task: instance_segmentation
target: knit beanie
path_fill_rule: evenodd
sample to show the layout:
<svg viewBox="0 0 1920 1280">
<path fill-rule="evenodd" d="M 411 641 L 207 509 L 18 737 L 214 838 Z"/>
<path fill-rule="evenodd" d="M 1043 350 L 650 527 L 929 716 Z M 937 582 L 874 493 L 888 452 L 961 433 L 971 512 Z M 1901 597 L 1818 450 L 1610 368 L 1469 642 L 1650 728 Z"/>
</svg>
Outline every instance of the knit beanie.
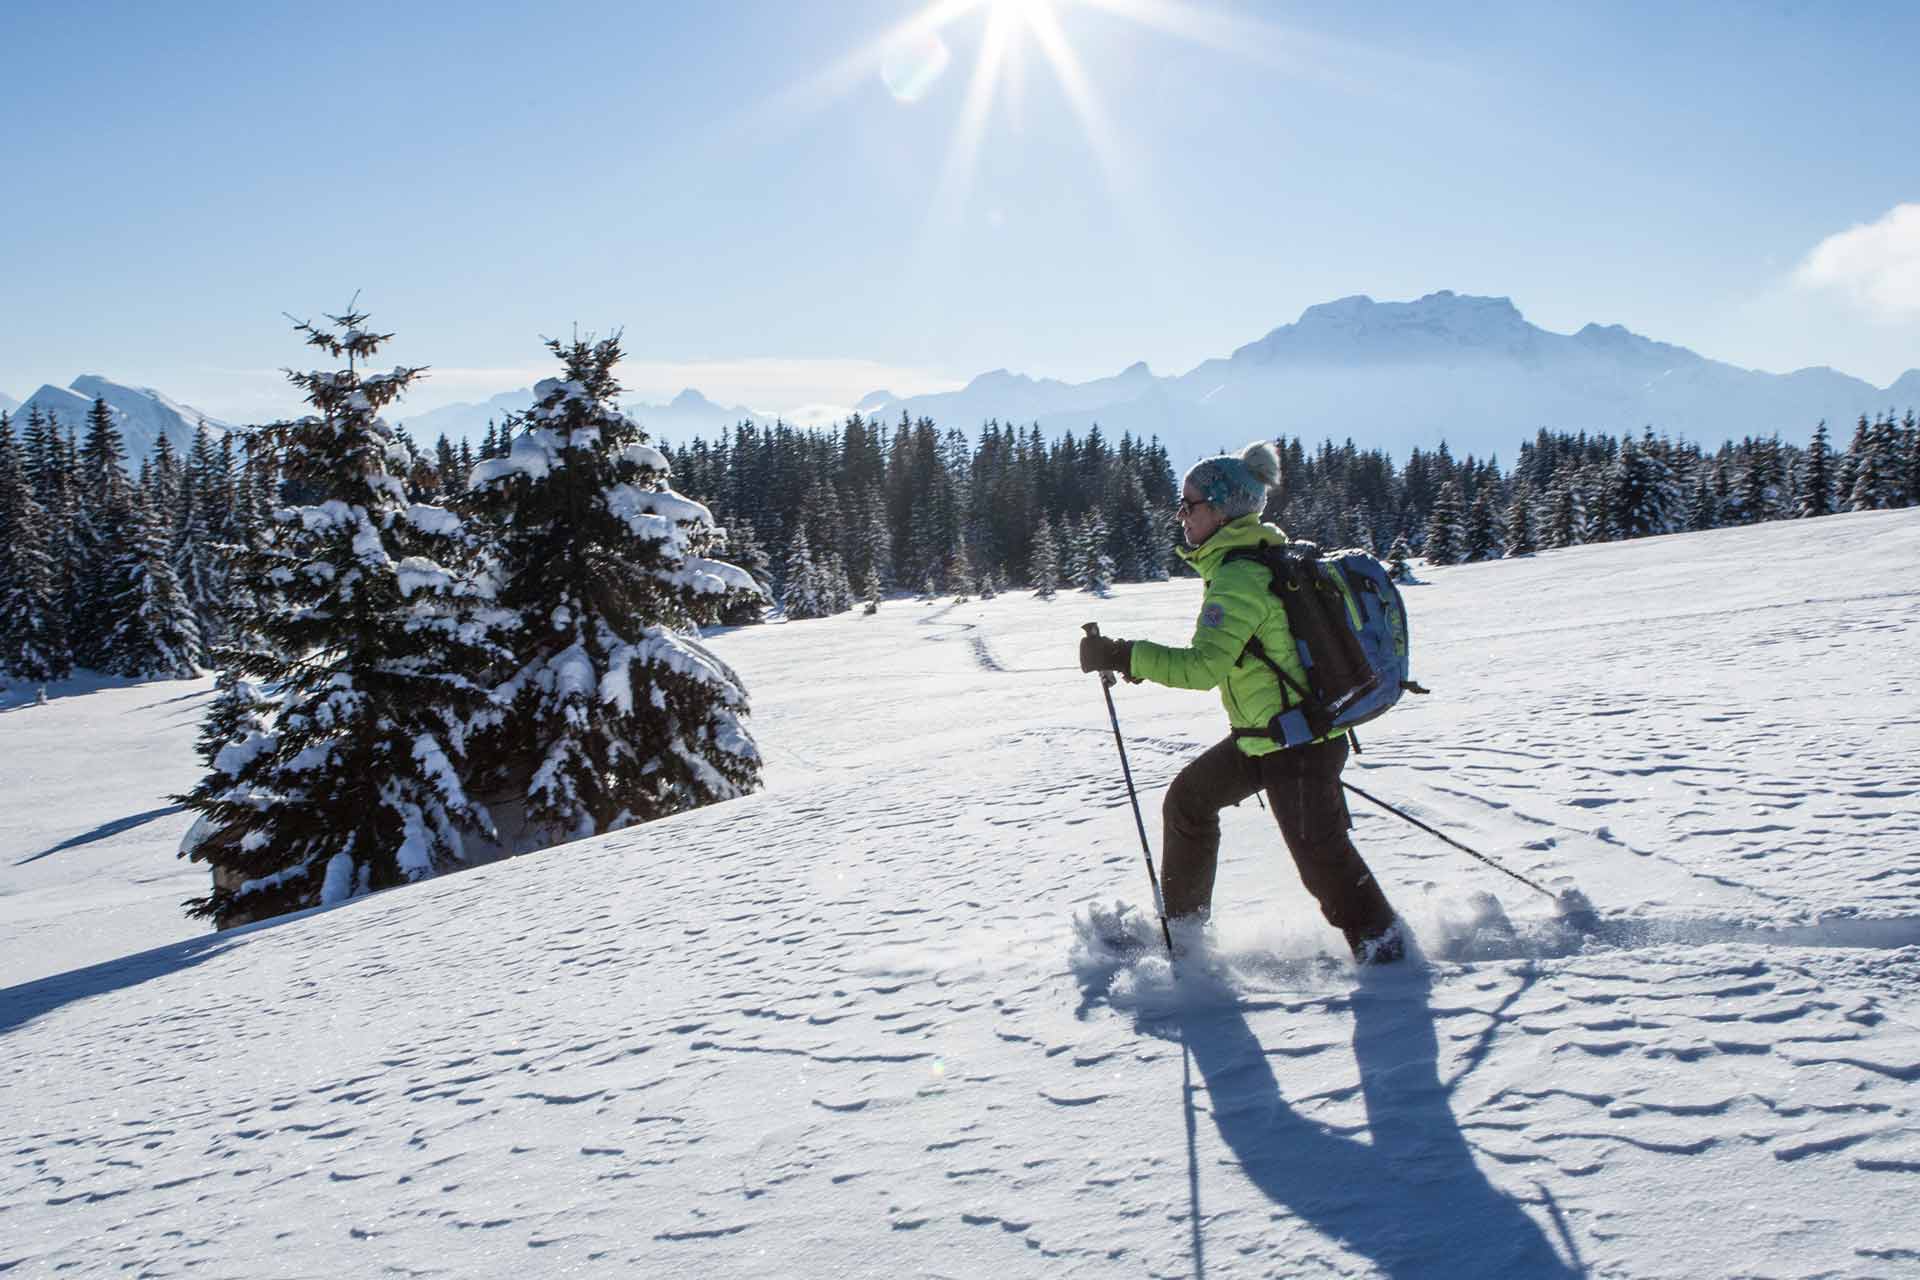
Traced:
<svg viewBox="0 0 1920 1280">
<path fill-rule="evenodd" d="M 1220 455 L 1201 460 L 1186 473 L 1184 484 L 1199 492 L 1228 519 L 1259 513 L 1264 507 L 1267 491 L 1278 483 L 1279 460 L 1273 444 L 1263 440 L 1250 443 L 1237 455 Z"/>
</svg>

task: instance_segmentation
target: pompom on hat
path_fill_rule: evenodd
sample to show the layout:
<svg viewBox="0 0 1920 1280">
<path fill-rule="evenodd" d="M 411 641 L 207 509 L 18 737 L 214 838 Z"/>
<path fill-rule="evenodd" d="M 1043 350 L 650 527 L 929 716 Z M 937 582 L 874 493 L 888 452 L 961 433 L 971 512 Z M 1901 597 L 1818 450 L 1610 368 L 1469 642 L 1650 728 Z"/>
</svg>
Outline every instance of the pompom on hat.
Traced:
<svg viewBox="0 0 1920 1280">
<path fill-rule="evenodd" d="M 1264 440 L 1250 443 L 1237 455 L 1224 454 L 1200 460 L 1186 474 L 1183 484 L 1197 491 L 1228 519 L 1258 513 L 1264 508 L 1267 492 L 1278 483 L 1279 461 L 1274 445 Z"/>
</svg>

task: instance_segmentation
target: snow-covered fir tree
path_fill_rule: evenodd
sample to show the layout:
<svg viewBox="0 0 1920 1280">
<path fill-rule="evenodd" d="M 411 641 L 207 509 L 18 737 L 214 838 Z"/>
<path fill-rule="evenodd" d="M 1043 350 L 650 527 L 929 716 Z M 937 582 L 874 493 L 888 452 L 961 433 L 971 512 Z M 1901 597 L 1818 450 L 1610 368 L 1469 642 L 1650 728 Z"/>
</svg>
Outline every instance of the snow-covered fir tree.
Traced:
<svg viewBox="0 0 1920 1280">
<path fill-rule="evenodd" d="M 133 489 L 125 471 L 125 447 L 113 410 L 98 397 L 89 410 L 85 440 L 78 459 L 80 478 L 73 537 L 72 593 L 69 629 L 76 665 L 106 670 L 111 660 L 109 638 L 119 633 L 127 620 L 114 611 L 131 605 L 135 598 L 126 594 L 121 574 L 132 551 L 134 514 Z"/>
<path fill-rule="evenodd" d="M 1398 583 L 1410 583 L 1415 580 L 1410 561 L 1412 553 L 1406 534 L 1402 532 L 1396 536 L 1388 555 L 1388 568 L 1392 580 Z"/>
<path fill-rule="evenodd" d="M 1904 505 L 1898 454 L 1897 428 L 1892 416 L 1877 417 L 1861 439 L 1860 456 L 1855 459 L 1853 482 L 1847 494 L 1847 508 L 1853 511 L 1882 510 Z"/>
<path fill-rule="evenodd" d="M 1091 511 L 1076 526 L 1072 541 L 1071 580 L 1077 589 L 1103 597 L 1109 594 L 1114 576 L 1114 565 L 1106 551 L 1107 528 L 1104 520 L 1097 511 Z"/>
<path fill-rule="evenodd" d="M 712 554 L 714 559 L 733 565 L 747 572 L 759 589 L 758 593 L 738 592 L 722 611 L 717 621 L 732 626 L 750 625 L 762 619 L 772 599 L 770 559 L 752 523 L 738 519 L 719 531 Z"/>
<path fill-rule="evenodd" d="M 219 473 L 219 457 L 204 422 L 199 425 L 181 477 L 177 525 L 170 550 L 170 562 L 208 649 L 224 640 L 223 599 L 227 575 L 225 559 L 216 549 L 216 531 L 226 523 L 225 505 L 230 501 L 230 482 Z"/>
<path fill-rule="evenodd" d="M 1347 524 L 1348 538 L 1344 540 L 1345 544 L 1359 549 L 1370 555 L 1377 555 L 1377 545 L 1372 521 L 1364 507 L 1356 504 L 1347 508 Z"/>
<path fill-rule="evenodd" d="M 782 610 L 789 620 L 804 620 L 829 616 L 833 612 L 831 594 L 803 532 L 797 536 L 791 545 L 784 571 L 781 604 Z"/>
<path fill-rule="evenodd" d="M 977 588 L 973 563 L 966 544 L 963 540 L 955 551 L 949 563 L 947 577 L 949 591 L 955 596 L 956 602 L 965 603 Z"/>
<path fill-rule="evenodd" d="M 1833 460 L 1824 418 L 1817 426 L 1802 463 L 1801 491 L 1796 514 L 1802 517 L 1819 517 L 1834 513 L 1833 472 Z"/>
<path fill-rule="evenodd" d="M 1607 478 L 1607 505 L 1611 514 L 1614 537 L 1629 539 L 1669 533 L 1677 526 L 1676 499 L 1671 472 L 1666 462 L 1649 445 L 1651 441 L 1636 441 L 1630 436 L 1624 440 Z"/>
<path fill-rule="evenodd" d="M 1920 505 L 1920 423 L 1913 408 L 1908 408 L 1902 423 L 1902 461 L 1901 472 L 1906 504 L 1911 506 Z"/>
<path fill-rule="evenodd" d="M 537 403 L 522 417 L 510 420 L 494 456 L 472 468 L 470 497 L 491 531 L 498 603 L 520 621 L 506 641 L 513 652 L 475 735 L 473 785 L 500 824 L 503 850 L 522 852 L 733 798 L 757 787 L 761 758 L 744 724 L 749 702 L 740 678 L 702 643 L 697 630 L 746 597 L 764 600 L 763 589 L 744 568 L 709 558 L 717 532 L 709 510 L 670 489 L 667 459 L 618 407 L 618 336 L 547 344 L 564 368 L 536 386 Z M 812 576 L 809 562 L 789 572 L 789 590 Z"/>
<path fill-rule="evenodd" d="M 412 462 L 381 414 L 423 371 L 409 367 L 368 374 L 369 362 L 390 337 L 367 328 L 367 316 L 351 308 L 325 326 L 298 324 L 309 345 L 345 363 L 345 368 L 288 374 L 315 412 L 272 433 L 290 490 L 302 500 L 272 513 L 271 529 L 238 565 L 260 603 L 251 623 L 263 639 L 259 648 L 227 651 L 237 677 L 274 690 L 279 703 L 271 725 L 253 724 L 214 753 L 214 765 L 184 802 L 201 816 L 183 842 L 181 855 L 212 864 L 213 890 L 190 904 L 191 913 L 224 927 L 417 881 L 467 863 L 469 839 L 494 837 L 488 814 L 465 792 L 467 727 L 487 696 L 474 676 L 509 656 L 493 639 L 506 620 L 487 598 L 491 586 L 469 571 L 474 543 L 459 517 L 441 507 L 408 503 L 401 482 Z"/>
<path fill-rule="evenodd" d="M 164 524 L 155 514 L 145 488 L 131 492 L 125 540 L 118 560 L 110 569 L 104 616 L 110 620 L 111 630 L 104 636 L 98 666 L 104 671 L 130 677 L 192 678 L 199 673 L 202 644 L 197 621 L 174 573 L 168 552 L 168 536 Z"/>
<path fill-rule="evenodd" d="M 70 671 L 56 570 L 48 549 L 48 513 L 36 499 L 34 488 L 7 415 L 0 411 L 0 675 L 36 683 L 65 677 Z"/>
<path fill-rule="evenodd" d="M 1684 527 L 1689 531 L 1695 532 L 1719 527 L 1720 517 L 1719 503 L 1711 474 L 1712 466 L 1703 462 L 1695 471 L 1695 486 L 1687 508 Z"/>
<path fill-rule="evenodd" d="M 1028 577 L 1035 595 L 1043 599 L 1051 599 L 1056 595 L 1061 577 L 1060 549 L 1053 520 L 1049 517 L 1043 517 L 1036 526 L 1029 556 Z"/>
<path fill-rule="evenodd" d="M 1839 455 L 1834 484 L 1836 507 L 1842 510 L 1848 509 L 1860 462 L 1868 452 L 1870 425 L 1867 417 L 1863 412 L 1858 419 L 1851 442 L 1846 450 Z"/>
<path fill-rule="evenodd" d="M 1563 467 L 1555 471 L 1549 484 L 1546 521 L 1540 542 L 1548 549 L 1561 549 L 1578 544 L 1582 518 L 1578 503 L 1576 478 L 1571 468 Z"/>
<path fill-rule="evenodd" d="M 1784 473 L 1781 463 L 1778 440 L 1750 439 L 1744 442 L 1748 463 L 1741 477 L 1738 495 L 1739 522 L 1746 524 L 1759 523 L 1779 518 L 1786 512 L 1782 493 Z"/>
<path fill-rule="evenodd" d="M 1482 486 L 1469 509 L 1462 534 L 1462 559 L 1468 563 L 1498 558 L 1502 538 L 1496 522 L 1492 486 Z"/>
<path fill-rule="evenodd" d="M 1508 558 L 1531 555 L 1538 549 L 1534 528 L 1534 515 L 1530 487 L 1523 481 L 1515 484 L 1504 518 L 1504 535 L 1503 554 Z"/>
<path fill-rule="evenodd" d="M 1578 485 L 1578 505 L 1582 514 L 1582 523 L 1579 533 L 1579 541 L 1588 544 L 1614 541 L 1618 535 L 1612 503 L 1614 488 L 1609 482 L 1611 461 L 1604 467 L 1596 462 L 1581 468 Z"/>
<path fill-rule="evenodd" d="M 837 551 L 829 552 L 824 562 L 816 566 L 827 603 L 828 613 L 835 614 L 851 610 L 857 599 L 842 555 Z"/>
<path fill-rule="evenodd" d="M 1423 554 L 1428 563 L 1434 565 L 1451 565 L 1459 562 L 1465 554 L 1465 538 L 1458 485 L 1450 479 L 1443 483 L 1435 500 L 1427 523 Z"/>
</svg>

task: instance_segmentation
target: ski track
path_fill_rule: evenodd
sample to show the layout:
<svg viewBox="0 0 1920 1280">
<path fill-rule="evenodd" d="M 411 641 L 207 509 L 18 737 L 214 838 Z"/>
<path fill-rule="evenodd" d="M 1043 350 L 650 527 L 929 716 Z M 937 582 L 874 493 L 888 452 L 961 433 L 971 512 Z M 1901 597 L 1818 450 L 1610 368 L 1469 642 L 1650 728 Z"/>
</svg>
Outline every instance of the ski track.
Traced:
<svg viewBox="0 0 1920 1280">
<path fill-rule="evenodd" d="M 880 615 L 730 632 L 717 645 L 753 688 L 769 789 L 741 801 L 360 902 L 0 990 L 0 1273 L 537 1275 L 541 1274 L 1216 1276 L 1894 1276 L 1919 1259 L 1920 860 L 1915 592 L 1884 593 L 1871 619 L 1797 607 L 1844 536 L 1877 536 L 1873 562 L 1920 573 L 1920 512 L 1726 532 L 1690 571 L 1709 598 L 1736 564 L 1787 537 L 1805 567 L 1743 589 L 1787 606 L 1690 611 L 1685 641 L 1615 623 L 1419 647 L 1489 610 L 1485 588 L 1553 578 L 1552 560 L 1444 571 L 1412 594 L 1418 677 L 1435 690 L 1370 730 L 1352 779 L 1525 874 L 1590 894 L 1599 918 L 1569 923 L 1542 898 L 1355 798 L 1356 837 L 1413 926 L 1424 960 L 1365 979 L 1323 955 L 1334 943 L 1285 865 L 1270 816 L 1248 803 L 1228 812 L 1213 943 L 1172 971 L 1153 949 L 1123 965 L 1075 949 L 1071 917 L 1089 900 L 1147 900 L 1140 852 L 1097 682 L 1065 670 L 1085 619 L 1113 635 L 1176 637 L 1192 618 L 1194 584 L 1119 589 L 1114 599 L 884 605 Z M 1221 727 L 1211 696 L 1123 685 L 1114 693 L 1154 845 L 1161 789 Z M 1585 548 L 1597 577 L 1657 547 Z"/>
</svg>

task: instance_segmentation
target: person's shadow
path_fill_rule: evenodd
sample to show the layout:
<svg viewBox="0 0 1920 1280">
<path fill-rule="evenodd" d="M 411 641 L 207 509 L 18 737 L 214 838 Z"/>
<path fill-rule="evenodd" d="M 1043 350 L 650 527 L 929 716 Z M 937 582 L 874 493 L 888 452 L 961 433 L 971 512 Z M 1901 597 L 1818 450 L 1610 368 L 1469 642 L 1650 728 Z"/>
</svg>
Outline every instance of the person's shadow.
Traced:
<svg viewBox="0 0 1920 1280">
<path fill-rule="evenodd" d="M 1182 1041 L 1204 1083 L 1206 1110 L 1246 1176 L 1277 1205 L 1398 1280 L 1420 1277 L 1482 1277 L 1573 1278 L 1588 1274 L 1563 1218 L 1544 1185 L 1540 1201 L 1560 1237 L 1564 1255 L 1513 1198 L 1487 1181 L 1449 1106 L 1449 1089 L 1439 1079 L 1437 1041 L 1426 972 L 1413 966 L 1363 980 L 1350 999 L 1354 1020 L 1353 1044 L 1367 1120 L 1365 1133 L 1347 1137 L 1301 1115 L 1289 1105 L 1237 998 L 1210 1000 L 1136 1018 L 1142 1032 Z M 1194 1149 L 1196 1083 L 1186 1089 L 1194 1275 L 1205 1274 L 1201 1174 Z"/>
</svg>

